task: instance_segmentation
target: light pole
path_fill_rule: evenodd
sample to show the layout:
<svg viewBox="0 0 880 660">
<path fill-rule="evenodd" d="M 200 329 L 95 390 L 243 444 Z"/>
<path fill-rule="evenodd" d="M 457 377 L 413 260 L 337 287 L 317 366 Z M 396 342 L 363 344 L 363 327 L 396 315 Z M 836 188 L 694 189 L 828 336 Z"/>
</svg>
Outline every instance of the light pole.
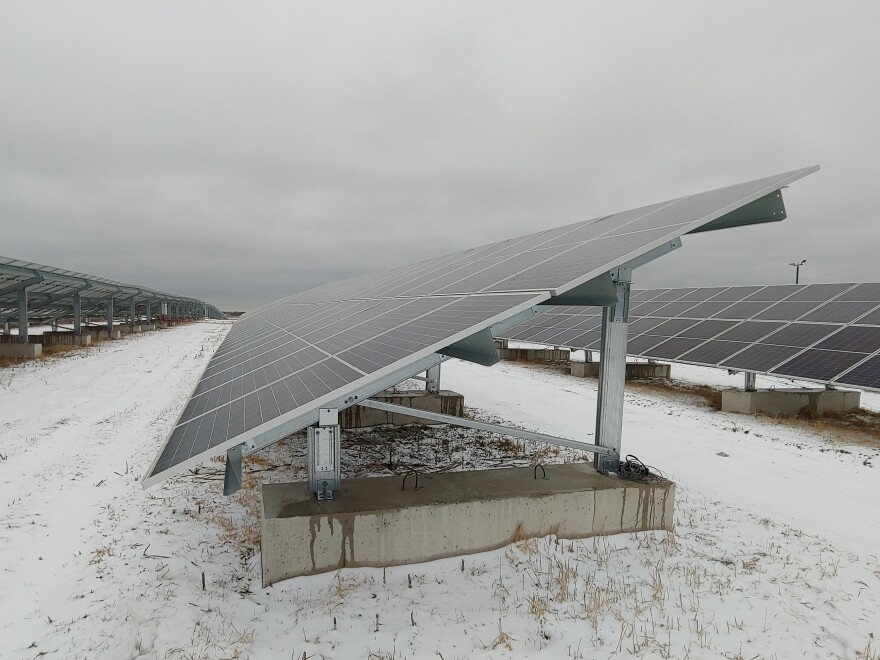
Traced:
<svg viewBox="0 0 880 660">
<path fill-rule="evenodd" d="M 795 267 L 796 269 L 796 284 L 799 284 L 799 271 L 801 266 L 806 263 L 807 259 L 805 259 L 798 262 L 792 262 L 788 265 Z"/>
</svg>

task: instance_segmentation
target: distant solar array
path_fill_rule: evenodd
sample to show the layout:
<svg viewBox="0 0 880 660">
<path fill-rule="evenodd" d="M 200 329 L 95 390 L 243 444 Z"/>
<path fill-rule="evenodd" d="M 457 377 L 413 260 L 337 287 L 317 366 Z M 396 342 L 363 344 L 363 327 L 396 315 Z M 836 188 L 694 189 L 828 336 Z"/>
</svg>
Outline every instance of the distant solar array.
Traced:
<svg viewBox="0 0 880 660">
<path fill-rule="evenodd" d="M 267 444 L 316 422 L 320 406 L 343 408 L 353 403 L 357 392 L 363 399 L 388 386 L 388 378 L 404 379 L 425 369 L 425 360 L 436 358 L 438 352 L 485 335 L 492 326 L 531 311 L 534 306 L 608 274 L 610 270 L 670 244 L 686 233 L 782 219 L 786 216 L 779 189 L 819 168 L 812 167 L 503 241 L 371 275 L 333 283 L 293 295 L 244 315 L 234 326 L 210 362 L 191 399 L 144 480 L 147 486 L 221 451 L 246 442 Z"/>
<path fill-rule="evenodd" d="M 196 298 L 163 292 L 148 287 L 123 283 L 105 278 L 6 257 L 0 257 L 0 320 L 15 320 L 19 318 L 19 292 L 24 289 L 27 294 L 27 317 L 44 319 L 71 314 L 73 296 L 78 295 L 82 315 L 96 315 L 105 313 L 109 299 L 116 298 L 118 314 L 130 313 L 130 306 L 121 305 L 132 301 L 138 306 L 148 302 L 162 302 L 183 307 L 190 306 L 212 318 L 223 318 L 223 314 L 216 307 Z"/>
<path fill-rule="evenodd" d="M 880 390 L 880 283 L 840 284 L 750 286 L 645 290 L 632 292 L 627 354 L 634 356 L 783 376 L 812 381 Z M 598 351 L 600 344 L 601 307 L 552 307 L 547 312 L 505 332 L 506 338 L 534 343 Z"/>
</svg>

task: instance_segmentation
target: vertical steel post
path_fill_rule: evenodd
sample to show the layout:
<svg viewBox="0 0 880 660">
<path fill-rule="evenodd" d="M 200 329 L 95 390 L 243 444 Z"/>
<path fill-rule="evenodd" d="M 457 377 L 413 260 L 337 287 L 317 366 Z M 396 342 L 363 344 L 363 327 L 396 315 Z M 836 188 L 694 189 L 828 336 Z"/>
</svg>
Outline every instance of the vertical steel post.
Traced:
<svg viewBox="0 0 880 660">
<path fill-rule="evenodd" d="M 22 288 L 18 290 L 18 314 L 19 318 L 18 323 L 18 343 L 28 343 L 28 305 L 27 288 Z"/>
<path fill-rule="evenodd" d="M 426 372 L 426 391 L 431 394 L 439 394 L 440 390 L 440 385 L 441 365 L 439 363 L 434 366 L 429 368 Z"/>
<path fill-rule="evenodd" d="M 745 372 L 744 392 L 745 391 L 751 392 L 756 391 L 756 373 L 752 372 Z"/>
<path fill-rule="evenodd" d="M 81 336 L 81 295 L 78 291 L 73 294 L 73 329 L 75 337 Z"/>
<path fill-rule="evenodd" d="M 130 303 L 130 323 L 132 326 L 136 324 L 137 319 L 136 314 L 136 309 L 137 305 L 133 296 Z"/>
<path fill-rule="evenodd" d="M 152 300 L 147 300 L 145 304 L 145 311 L 146 323 L 149 324 L 152 322 Z"/>
<path fill-rule="evenodd" d="M 109 334 L 113 332 L 113 321 L 114 317 L 113 298 L 111 295 L 107 300 L 107 313 L 106 317 L 107 325 L 108 337 L 109 339 Z"/>
<path fill-rule="evenodd" d="M 4 319 L 3 326 L 3 333 L 7 335 L 9 334 L 10 329 L 9 322 L 8 318 Z"/>
<path fill-rule="evenodd" d="M 618 471 L 621 446 L 628 322 L 630 287 L 630 271 L 626 269 L 618 269 L 612 273 L 617 299 L 613 305 L 604 307 L 602 316 L 600 362 L 599 368 L 595 444 L 616 450 L 616 456 L 595 456 L 594 465 L 600 472 Z"/>
</svg>

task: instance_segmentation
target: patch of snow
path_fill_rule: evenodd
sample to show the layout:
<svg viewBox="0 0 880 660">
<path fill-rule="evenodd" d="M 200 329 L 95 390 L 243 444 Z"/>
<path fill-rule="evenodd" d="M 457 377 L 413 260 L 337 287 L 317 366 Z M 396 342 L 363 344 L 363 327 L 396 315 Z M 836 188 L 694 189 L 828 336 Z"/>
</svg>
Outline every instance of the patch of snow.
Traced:
<svg viewBox="0 0 880 660">
<path fill-rule="evenodd" d="M 229 324 L 205 322 L 138 335 L 0 373 L 0 658 L 188 658 L 572 658 L 875 658 L 880 640 L 880 575 L 876 449 L 830 444 L 820 430 L 789 427 L 768 419 L 715 413 L 698 398 L 627 388 L 623 446 L 677 481 L 676 532 L 619 535 L 571 542 L 551 537 L 518 543 L 497 551 L 387 569 L 353 569 L 286 581 L 266 590 L 259 585 L 258 481 L 302 478 L 303 442 L 297 436 L 247 461 L 247 487 L 231 498 L 222 497 L 222 461 L 208 461 L 196 471 L 144 492 L 139 483 Z M 594 425 L 595 381 L 572 378 L 549 369 L 507 363 L 488 369 L 451 360 L 443 366 L 443 387 L 460 391 L 476 416 L 590 442 Z M 417 461 L 426 471 L 527 463 L 540 450 L 544 461 L 585 460 L 586 456 L 458 428 L 351 431 L 344 434 L 345 475 L 392 474 Z"/>
</svg>

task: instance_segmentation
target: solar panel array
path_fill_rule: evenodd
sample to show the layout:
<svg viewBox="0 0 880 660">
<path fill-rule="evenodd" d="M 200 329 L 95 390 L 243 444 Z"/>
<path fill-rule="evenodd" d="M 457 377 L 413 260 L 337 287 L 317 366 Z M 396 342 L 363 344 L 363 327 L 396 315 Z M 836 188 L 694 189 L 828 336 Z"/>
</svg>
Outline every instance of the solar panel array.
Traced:
<svg viewBox="0 0 880 660">
<path fill-rule="evenodd" d="M 403 369 L 464 338 L 598 276 L 657 247 L 770 196 L 780 197 L 775 217 L 744 218 L 743 222 L 766 221 L 784 217 L 779 189 L 817 169 L 812 167 L 506 240 L 371 275 L 328 284 L 287 297 L 246 314 L 234 326 L 214 356 L 170 436 L 144 481 L 147 486 L 183 469 L 206 456 L 248 440 L 273 441 L 285 436 L 303 416 Z"/>
<path fill-rule="evenodd" d="M 812 381 L 880 390 L 880 283 L 754 286 L 643 290 L 631 293 L 628 355 L 790 377 Z M 548 307 L 547 311 L 505 333 L 509 339 L 589 350 L 600 350 L 601 307 Z"/>
<path fill-rule="evenodd" d="M 108 297 L 115 297 L 119 301 L 134 298 L 139 303 L 147 300 L 204 306 L 211 318 L 224 318 L 223 314 L 214 306 L 197 299 L 159 291 L 147 287 L 128 284 L 104 278 L 16 259 L 0 257 L 0 319 L 18 319 L 18 288 L 23 284 L 27 285 L 29 316 L 35 318 L 49 318 L 53 316 L 70 314 L 73 294 L 79 292 L 82 302 L 82 314 L 101 314 L 106 308 Z M 129 309 L 121 304 L 117 313 L 123 314 Z"/>
</svg>

